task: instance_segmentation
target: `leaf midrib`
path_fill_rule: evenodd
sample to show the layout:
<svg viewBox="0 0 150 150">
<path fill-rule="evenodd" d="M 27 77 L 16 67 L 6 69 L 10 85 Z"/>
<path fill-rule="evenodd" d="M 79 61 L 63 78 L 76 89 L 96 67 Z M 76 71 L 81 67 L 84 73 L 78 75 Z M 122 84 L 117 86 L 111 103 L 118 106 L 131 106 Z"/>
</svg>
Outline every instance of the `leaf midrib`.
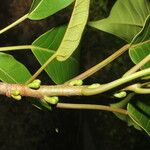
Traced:
<svg viewBox="0 0 150 150">
<path fill-rule="evenodd" d="M 46 51 L 53 54 L 57 52 L 54 50 L 48 49 L 50 50 L 45 49 L 44 51 Z M 77 63 L 79 62 L 73 57 L 71 56 L 68 58 L 71 59 Z M 33 48 L 33 50 L 37 51 L 42 51 L 39 49 Z M 36 45 L 35 44 L 35 46 L 36 46 Z M 40 47 L 39 46 L 39 48 L 40 48 Z M 41 48 L 42 48 L 42 47 L 41 46 Z M 36 49 L 37 50 L 35 50 L 35 49 Z"/>
</svg>

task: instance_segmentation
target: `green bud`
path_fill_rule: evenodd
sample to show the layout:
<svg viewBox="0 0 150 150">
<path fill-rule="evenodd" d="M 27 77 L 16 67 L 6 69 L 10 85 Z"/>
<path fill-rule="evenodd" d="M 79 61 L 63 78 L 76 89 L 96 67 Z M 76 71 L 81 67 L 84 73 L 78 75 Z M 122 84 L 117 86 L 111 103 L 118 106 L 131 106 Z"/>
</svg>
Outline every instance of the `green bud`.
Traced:
<svg viewBox="0 0 150 150">
<path fill-rule="evenodd" d="M 11 96 L 12 98 L 18 101 L 22 99 L 21 95 L 16 95 L 18 96 L 12 95 Z"/>
<path fill-rule="evenodd" d="M 95 83 L 87 87 L 91 89 L 100 87 L 100 84 L 99 83 Z"/>
<path fill-rule="evenodd" d="M 34 80 L 34 81 L 28 84 L 28 87 L 33 89 L 37 89 L 40 88 L 41 82 L 41 80 L 37 79 Z"/>
<path fill-rule="evenodd" d="M 83 81 L 81 80 L 74 80 L 70 82 L 69 85 L 74 86 L 79 86 L 83 85 Z"/>
<path fill-rule="evenodd" d="M 11 95 L 17 96 L 20 95 L 20 91 L 18 90 L 12 90 L 11 93 Z"/>
<path fill-rule="evenodd" d="M 116 93 L 115 92 L 114 97 L 119 98 L 123 98 L 127 96 L 127 93 L 124 91 L 120 91 L 122 92 Z"/>
<path fill-rule="evenodd" d="M 57 96 L 52 97 L 44 96 L 44 98 L 43 98 L 46 102 L 50 104 L 55 105 L 58 103 L 59 99 Z"/>
</svg>

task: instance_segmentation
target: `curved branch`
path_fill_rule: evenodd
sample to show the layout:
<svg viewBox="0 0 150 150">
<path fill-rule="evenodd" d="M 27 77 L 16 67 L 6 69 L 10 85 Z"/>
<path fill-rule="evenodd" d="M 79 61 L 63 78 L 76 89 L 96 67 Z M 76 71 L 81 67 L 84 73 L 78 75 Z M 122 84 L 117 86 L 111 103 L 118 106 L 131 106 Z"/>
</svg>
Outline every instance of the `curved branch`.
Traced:
<svg viewBox="0 0 150 150">
<path fill-rule="evenodd" d="M 99 86 L 101 87 L 91 89 L 87 87 L 86 87 L 82 90 L 82 94 L 87 96 L 92 95 L 94 95 L 102 93 L 112 89 L 121 85 L 129 82 L 136 79 L 141 77 L 143 76 L 150 75 L 150 68 L 146 69 L 145 69 L 141 71 L 135 73 L 129 76 L 124 77 L 119 79 L 106 84 Z"/>
</svg>

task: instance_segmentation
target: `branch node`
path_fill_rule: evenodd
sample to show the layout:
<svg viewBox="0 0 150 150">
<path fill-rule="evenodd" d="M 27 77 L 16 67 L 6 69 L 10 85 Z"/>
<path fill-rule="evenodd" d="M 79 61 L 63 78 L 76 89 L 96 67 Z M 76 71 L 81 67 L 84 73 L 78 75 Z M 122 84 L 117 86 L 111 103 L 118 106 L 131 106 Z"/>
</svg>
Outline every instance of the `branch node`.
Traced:
<svg viewBox="0 0 150 150">
<path fill-rule="evenodd" d="M 43 100 L 44 100 L 48 103 L 52 105 L 56 105 L 58 103 L 59 99 L 57 96 L 52 97 L 44 96 Z"/>
<path fill-rule="evenodd" d="M 119 98 L 123 98 L 127 96 L 127 93 L 125 91 L 121 91 L 117 93 L 114 93 L 114 97 Z"/>
<path fill-rule="evenodd" d="M 18 90 L 13 90 L 10 92 L 10 96 L 14 99 L 18 101 L 22 99 L 21 94 L 20 96 L 20 91 Z"/>
<path fill-rule="evenodd" d="M 90 89 L 97 88 L 101 86 L 99 83 L 95 83 L 89 86 L 87 87 Z"/>
<path fill-rule="evenodd" d="M 69 83 L 69 85 L 74 86 L 79 86 L 83 85 L 83 80 L 79 80 L 81 79 L 77 80 L 74 80 Z"/>
<path fill-rule="evenodd" d="M 34 81 L 28 84 L 28 87 L 32 89 L 39 89 L 41 85 L 41 80 L 37 79 L 34 80 Z"/>
</svg>

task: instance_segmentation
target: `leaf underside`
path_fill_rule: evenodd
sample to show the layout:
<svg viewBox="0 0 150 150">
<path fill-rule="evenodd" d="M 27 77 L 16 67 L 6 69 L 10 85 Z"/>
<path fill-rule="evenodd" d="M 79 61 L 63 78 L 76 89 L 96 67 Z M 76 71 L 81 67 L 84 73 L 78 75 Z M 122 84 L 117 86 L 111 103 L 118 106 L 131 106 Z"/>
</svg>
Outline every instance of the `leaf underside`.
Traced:
<svg viewBox="0 0 150 150">
<path fill-rule="evenodd" d="M 81 39 L 83 31 L 84 31 L 85 26 L 87 22 L 89 11 L 89 6 L 90 0 L 76 0 L 73 12 L 68 26 L 66 32 L 60 45 L 57 51 L 57 60 L 62 61 L 64 61 L 68 59 L 77 48 Z"/>
<path fill-rule="evenodd" d="M 97 29 L 110 33 L 119 37 L 125 40 L 129 43 L 130 43 L 135 36 L 142 28 L 144 24 L 145 20 L 150 13 L 150 1 L 148 0 L 118 0 L 113 7 L 110 14 L 108 18 L 97 21 L 93 21 L 89 23 L 89 25 Z"/>
</svg>

